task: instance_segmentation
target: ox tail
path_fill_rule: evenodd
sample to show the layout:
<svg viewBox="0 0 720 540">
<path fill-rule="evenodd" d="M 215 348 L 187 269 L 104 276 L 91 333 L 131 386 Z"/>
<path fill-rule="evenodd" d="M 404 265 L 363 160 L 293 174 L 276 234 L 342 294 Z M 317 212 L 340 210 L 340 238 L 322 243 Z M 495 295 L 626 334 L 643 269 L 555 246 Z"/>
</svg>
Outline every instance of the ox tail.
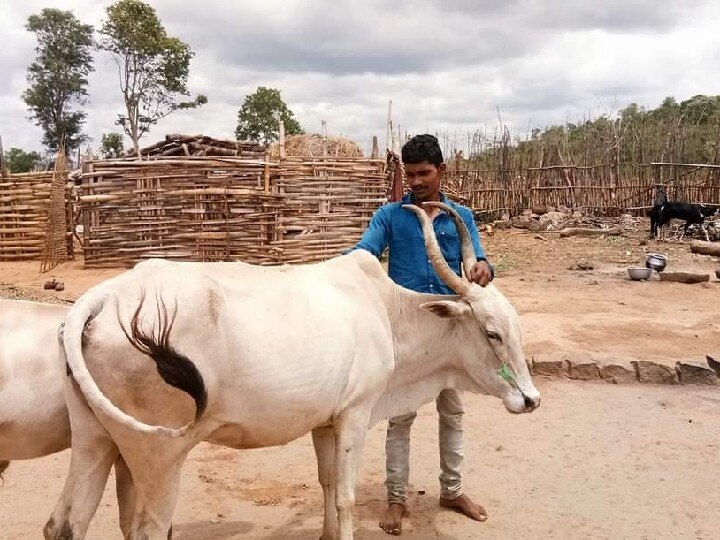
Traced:
<svg viewBox="0 0 720 540">
<path fill-rule="evenodd" d="M 188 370 L 185 364 L 186 377 L 178 374 L 184 370 L 168 370 L 175 373 L 175 382 L 169 382 L 164 374 L 166 364 L 175 358 L 181 356 L 171 349 L 172 354 L 166 354 L 160 359 L 149 353 L 156 362 L 160 374 L 166 382 L 187 391 L 178 380 L 196 378 L 195 388 L 199 389 L 196 395 L 190 394 L 196 401 L 197 406 L 196 419 L 177 429 L 146 424 L 126 413 L 116 406 L 102 392 L 89 371 L 82 352 L 82 335 L 87 323 L 101 312 L 107 299 L 107 294 L 90 293 L 77 301 L 65 319 L 62 341 L 67 363 L 72 374 L 86 400 L 95 409 L 101 411 L 111 419 L 124 426 L 143 433 L 154 434 L 170 437 L 181 437 L 193 426 L 204 410 L 207 398 L 202 378 L 193 363 L 186 358 L 182 357 L 192 368 Z M 141 304 L 133 319 L 135 323 Z M 132 346 L 137 346 L 131 339 Z M 167 339 L 168 328 L 164 338 Z"/>
</svg>

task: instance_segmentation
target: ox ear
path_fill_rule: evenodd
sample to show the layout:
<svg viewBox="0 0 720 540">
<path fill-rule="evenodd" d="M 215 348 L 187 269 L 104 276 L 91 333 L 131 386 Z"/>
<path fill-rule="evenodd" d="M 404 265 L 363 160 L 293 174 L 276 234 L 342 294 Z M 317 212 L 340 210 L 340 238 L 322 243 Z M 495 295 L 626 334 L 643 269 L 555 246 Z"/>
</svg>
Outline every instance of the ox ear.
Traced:
<svg viewBox="0 0 720 540">
<path fill-rule="evenodd" d="M 457 318 L 469 313 L 470 313 L 470 306 L 464 302 L 450 301 L 434 301 L 424 303 L 419 306 L 420 308 L 425 310 L 440 318 Z"/>
</svg>

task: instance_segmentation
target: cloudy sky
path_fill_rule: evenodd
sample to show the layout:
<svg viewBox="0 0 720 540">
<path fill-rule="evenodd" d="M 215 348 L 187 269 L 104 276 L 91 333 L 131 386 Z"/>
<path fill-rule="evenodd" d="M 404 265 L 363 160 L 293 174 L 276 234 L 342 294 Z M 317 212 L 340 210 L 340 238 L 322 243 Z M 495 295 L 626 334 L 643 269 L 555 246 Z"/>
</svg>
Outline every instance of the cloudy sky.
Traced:
<svg viewBox="0 0 720 540">
<path fill-rule="evenodd" d="M 195 52 L 189 82 L 190 92 L 207 94 L 210 103 L 195 111 L 179 112 L 161 121 L 140 143 L 148 145 L 170 132 L 203 133 L 222 138 L 234 138 L 237 112 L 245 96 L 259 85 L 277 87 L 307 132 L 319 132 L 322 119 L 327 121 L 330 133 L 350 137 L 367 149 L 374 134 L 384 145 L 388 100 L 392 100 L 394 124 L 409 132 L 439 132 L 462 148 L 469 130 L 493 131 L 499 117 L 517 133 L 525 133 L 529 126 L 538 127 L 616 111 L 633 101 L 652 109 L 668 94 L 682 100 L 696 94 L 720 94 L 720 2 L 709 0 L 593 0 L 324 0 L 204 0 L 200 2 L 150 0 L 168 32 L 188 43 Z M 99 27 L 111 2 L 92 0 L 1 0 L 0 13 L 3 46 L 0 50 L 0 132 L 5 147 L 41 150 L 41 132 L 30 120 L 21 96 L 26 84 L 26 68 L 34 58 L 35 36 L 24 29 L 27 17 L 47 6 L 70 10 L 83 22 Z M 119 130 L 113 123 L 122 106 L 116 68 L 108 56 L 98 52 L 90 82 L 85 131 L 96 148 L 102 133 Z"/>
</svg>

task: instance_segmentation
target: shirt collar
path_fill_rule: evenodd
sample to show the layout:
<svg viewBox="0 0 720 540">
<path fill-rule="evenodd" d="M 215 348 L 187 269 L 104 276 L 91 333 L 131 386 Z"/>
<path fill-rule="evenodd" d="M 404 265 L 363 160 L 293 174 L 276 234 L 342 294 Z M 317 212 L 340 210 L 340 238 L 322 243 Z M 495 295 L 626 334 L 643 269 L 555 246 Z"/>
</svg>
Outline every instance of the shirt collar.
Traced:
<svg viewBox="0 0 720 540">
<path fill-rule="evenodd" d="M 403 196 L 402 202 L 406 204 L 414 204 L 414 197 L 412 192 L 408 192 Z M 444 192 L 440 191 L 441 202 L 445 204 L 450 206 L 454 206 L 453 202 L 447 198 Z"/>
</svg>

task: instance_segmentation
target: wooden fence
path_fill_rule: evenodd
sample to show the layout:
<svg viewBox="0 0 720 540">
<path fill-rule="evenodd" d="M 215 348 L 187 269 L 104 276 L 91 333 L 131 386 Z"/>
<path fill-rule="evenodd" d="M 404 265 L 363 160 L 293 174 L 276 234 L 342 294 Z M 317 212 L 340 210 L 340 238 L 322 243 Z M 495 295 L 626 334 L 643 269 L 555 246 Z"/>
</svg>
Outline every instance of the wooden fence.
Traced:
<svg viewBox="0 0 720 540">
<path fill-rule="evenodd" d="M 51 205 L 53 171 L 16 174 L 5 173 L 0 178 L 0 260 L 9 261 L 41 259 L 48 231 L 48 222 Z M 65 238 L 68 256 L 72 256 L 70 185 L 67 183 L 66 196 L 66 213 L 68 225 Z M 66 180 L 66 173 L 61 173 Z"/>
<path fill-rule="evenodd" d="M 79 221 L 83 226 L 83 250 L 86 266 L 130 266 L 143 259 L 154 257 L 201 261 L 239 260 L 259 264 L 317 261 L 334 256 L 357 241 L 374 211 L 385 199 L 384 161 L 363 158 L 288 158 L 276 161 L 215 157 L 186 157 L 142 161 L 116 160 L 87 162 L 78 177 Z"/>
<path fill-rule="evenodd" d="M 562 206 L 600 215 L 617 215 L 623 212 L 644 213 L 652 206 L 655 185 L 664 185 L 669 199 L 690 202 L 720 203 L 720 166 L 700 164 L 676 164 L 655 163 L 642 165 L 632 164 L 618 166 L 598 165 L 585 167 L 563 166 L 554 166 L 502 171 L 474 170 L 454 170 L 448 172 L 448 185 L 459 192 L 469 206 L 481 212 L 488 218 L 496 218 L 503 214 L 516 215 L 526 209 L 535 206 L 556 208 Z"/>
</svg>

